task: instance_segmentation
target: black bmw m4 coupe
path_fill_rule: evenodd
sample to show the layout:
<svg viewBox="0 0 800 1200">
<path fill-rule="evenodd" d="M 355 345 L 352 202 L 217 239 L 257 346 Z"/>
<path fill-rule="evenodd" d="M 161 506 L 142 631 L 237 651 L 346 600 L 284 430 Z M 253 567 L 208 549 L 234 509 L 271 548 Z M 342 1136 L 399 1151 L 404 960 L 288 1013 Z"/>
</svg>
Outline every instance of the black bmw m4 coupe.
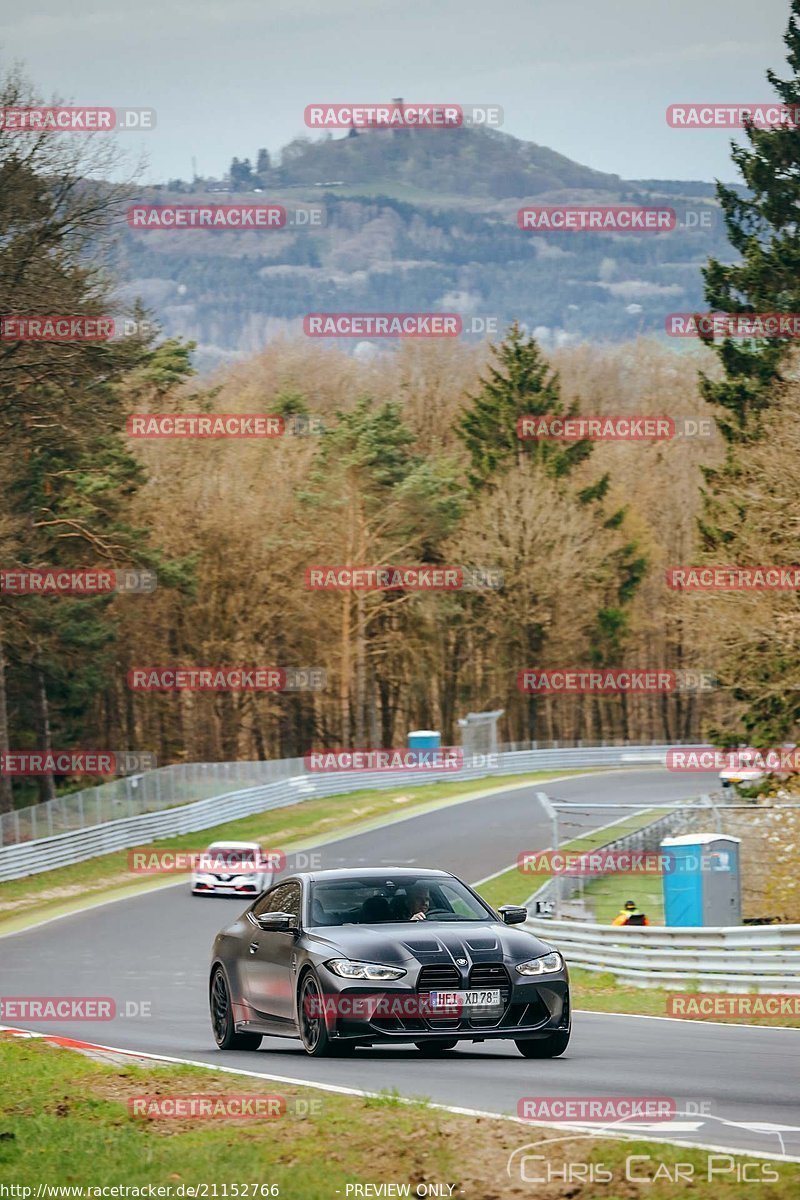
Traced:
<svg viewBox="0 0 800 1200">
<path fill-rule="evenodd" d="M 382 868 L 329 870 L 295 874 L 270 888 L 214 939 L 209 985 L 211 1022 L 220 1049 L 256 1050 L 264 1035 L 300 1038 L 308 1055 L 346 1053 L 358 1046 L 411 1042 L 425 1055 L 451 1050 L 460 1041 L 513 1040 L 524 1057 L 549 1059 L 565 1052 L 571 1029 L 568 972 L 560 953 L 524 929 L 509 928 L 526 920 L 526 909 L 507 905 L 495 912 L 471 887 L 447 872 L 434 869 Z"/>
</svg>

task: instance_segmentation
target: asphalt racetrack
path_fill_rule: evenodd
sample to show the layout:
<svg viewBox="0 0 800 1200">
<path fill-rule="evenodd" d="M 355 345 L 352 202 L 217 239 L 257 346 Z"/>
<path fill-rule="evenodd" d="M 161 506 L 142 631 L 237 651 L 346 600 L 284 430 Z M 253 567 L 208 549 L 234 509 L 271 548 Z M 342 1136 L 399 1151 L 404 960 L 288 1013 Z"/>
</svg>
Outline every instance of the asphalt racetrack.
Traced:
<svg viewBox="0 0 800 1200">
<path fill-rule="evenodd" d="M 642 1136 L 800 1157 L 800 1030 L 576 1012 L 572 1041 L 564 1057 L 550 1061 L 525 1060 L 511 1043 L 465 1044 L 439 1059 L 423 1059 L 412 1046 L 360 1049 L 347 1059 L 309 1059 L 295 1040 L 265 1039 L 257 1052 L 218 1052 L 212 1037 L 207 1008 L 208 961 L 213 936 L 242 910 L 241 900 L 192 897 L 184 879 L 180 884 L 94 908 L 0 939 L 0 986 L 4 996 L 103 996 L 115 999 L 118 1015 L 112 1021 L 36 1023 L 27 1027 L 110 1046 L 242 1069 L 254 1073 L 375 1092 L 394 1088 L 401 1096 L 421 1096 L 446 1105 L 515 1116 L 519 1099 L 528 1096 L 668 1096 L 677 1099 L 678 1114 L 673 1121 L 642 1127 Z M 534 795 L 537 789 L 576 805 L 574 820 L 564 820 L 563 839 L 623 816 L 623 811 L 580 810 L 581 802 L 654 804 L 696 795 L 715 786 L 713 776 L 682 777 L 660 770 L 629 769 L 532 785 L 409 817 L 386 827 L 332 841 L 319 849 L 323 866 L 403 864 L 445 868 L 474 882 L 515 863 L 520 852 L 550 845 L 550 824 Z M 124 1015 L 144 1003 L 152 1015 Z"/>
</svg>

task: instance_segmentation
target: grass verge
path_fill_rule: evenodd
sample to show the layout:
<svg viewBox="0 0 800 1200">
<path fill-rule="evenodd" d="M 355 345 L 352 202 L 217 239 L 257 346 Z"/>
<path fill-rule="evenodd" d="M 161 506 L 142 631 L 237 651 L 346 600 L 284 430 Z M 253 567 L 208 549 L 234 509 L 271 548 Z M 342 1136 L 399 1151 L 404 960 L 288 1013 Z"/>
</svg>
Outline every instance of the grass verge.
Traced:
<svg viewBox="0 0 800 1200">
<path fill-rule="evenodd" d="M 393 1184 L 402 1187 L 382 1194 L 425 1194 L 420 1184 L 451 1185 L 451 1195 L 468 1200 L 504 1200 L 534 1194 L 564 1198 L 582 1192 L 581 1182 L 564 1182 L 563 1171 L 592 1167 L 611 1179 L 595 1181 L 587 1193 L 596 1200 L 638 1194 L 638 1187 L 626 1180 L 626 1170 L 653 1180 L 646 1189 L 649 1200 L 672 1200 L 692 1172 L 691 1194 L 698 1200 L 714 1200 L 723 1177 L 727 1200 L 742 1200 L 752 1194 L 753 1182 L 736 1182 L 742 1158 L 639 1140 L 612 1140 L 447 1113 L 422 1104 L 407 1104 L 390 1095 L 377 1099 L 344 1096 L 195 1068 L 98 1062 L 38 1040 L 22 1041 L 0 1037 L 0 1071 L 16 1083 L 0 1095 L 0 1184 L 30 1187 L 35 1197 L 38 1184 L 83 1187 L 166 1185 L 170 1197 L 200 1195 L 190 1189 L 205 1185 L 205 1196 L 263 1197 L 277 1194 L 284 1200 L 330 1200 L 338 1195 L 381 1195 L 375 1190 L 348 1193 L 348 1185 Z M 213 1096 L 216 1110 L 242 1095 L 283 1096 L 286 1113 L 273 1119 L 236 1119 L 232 1117 L 155 1119 L 131 1113 L 131 1101 L 140 1097 Z M 800 1165 L 743 1157 L 750 1163 L 749 1180 L 768 1172 L 771 1200 L 788 1200 L 799 1192 Z M 520 1174 L 518 1153 L 510 1176 L 506 1170 L 510 1154 L 526 1146 L 544 1158 L 532 1164 L 538 1175 L 553 1172 L 555 1181 L 543 1189 Z M 520 1058 L 520 1096 L 530 1090 L 528 1064 Z"/>
<path fill-rule="evenodd" d="M 664 915 L 662 879 L 661 874 L 643 874 L 632 880 L 630 875 L 616 874 L 588 882 L 583 889 L 583 896 L 594 912 L 593 920 L 599 924 L 610 925 L 628 899 L 634 899 L 640 908 L 646 915 L 651 925 L 664 925 Z"/>
<path fill-rule="evenodd" d="M 549 873 L 525 873 L 516 866 L 488 880 L 476 889 L 496 909 L 501 903 L 522 904 L 540 887 L 552 877 Z M 634 832 L 665 814 L 670 809 L 650 809 L 645 812 L 634 814 L 615 823 L 612 827 L 594 831 L 561 844 L 560 850 L 578 851 L 596 849 L 630 832 Z"/>
<path fill-rule="evenodd" d="M 700 989 L 695 985 L 688 985 L 684 989 L 641 988 L 619 983 L 611 972 L 593 972 L 571 967 L 570 972 L 571 997 L 574 1008 L 607 1013 L 623 1013 L 664 1017 L 670 1016 L 667 1006 L 668 997 L 684 993 L 697 993 Z M 799 1028 L 798 1018 L 790 1016 L 766 1017 L 759 1019 L 754 1016 L 720 1015 L 713 1018 L 718 1022 L 794 1028 Z M 702 1024 L 703 1018 L 695 1018 Z"/>
</svg>

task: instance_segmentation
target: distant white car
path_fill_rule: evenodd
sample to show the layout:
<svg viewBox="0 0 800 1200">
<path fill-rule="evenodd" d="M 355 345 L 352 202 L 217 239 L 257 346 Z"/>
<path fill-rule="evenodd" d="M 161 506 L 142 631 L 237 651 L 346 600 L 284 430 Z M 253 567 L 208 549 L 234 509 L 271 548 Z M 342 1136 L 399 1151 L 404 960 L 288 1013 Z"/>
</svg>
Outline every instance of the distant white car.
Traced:
<svg viewBox="0 0 800 1200">
<path fill-rule="evenodd" d="M 741 751 L 733 751 L 737 759 L 736 764 L 720 772 L 720 782 L 723 788 L 737 785 L 752 786 L 761 782 L 766 778 L 766 773 L 762 766 L 756 765 L 759 757 L 752 751 L 743 750 Z"/>
<path fill-rule="evenodd" d="M 248 896 L 259 895 L 271 886 L 275 874 L 274 865 L 259 844 L 232 841 L 212 843 L 201 856 L 193 873 L 191 890 L 194 895 L 208 894 L 231 896 Z"/>
</svg>

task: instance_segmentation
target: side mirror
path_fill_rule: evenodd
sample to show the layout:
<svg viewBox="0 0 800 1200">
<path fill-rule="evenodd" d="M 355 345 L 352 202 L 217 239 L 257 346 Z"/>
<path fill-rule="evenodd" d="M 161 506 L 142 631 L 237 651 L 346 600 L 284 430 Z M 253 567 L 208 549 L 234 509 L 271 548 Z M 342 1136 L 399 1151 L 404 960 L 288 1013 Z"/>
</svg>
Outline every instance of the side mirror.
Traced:
<svg viewBox="0 0 800 1200">
<path fill-rule="evenodd" d="M 528 911 L 526 907 L 511 905 L 503 905 L 498 910 L 504 922 L 509 925 L 521 923 L 527 919 L 528 915 Z"/>
<path fill-rule="evenodd" d="M 283 912 L 268 912 L 253 916 L 259 928 L 265 931 L 288 931 L 297 927 L 297 920 L 294 914 Z"/>
</svg>

